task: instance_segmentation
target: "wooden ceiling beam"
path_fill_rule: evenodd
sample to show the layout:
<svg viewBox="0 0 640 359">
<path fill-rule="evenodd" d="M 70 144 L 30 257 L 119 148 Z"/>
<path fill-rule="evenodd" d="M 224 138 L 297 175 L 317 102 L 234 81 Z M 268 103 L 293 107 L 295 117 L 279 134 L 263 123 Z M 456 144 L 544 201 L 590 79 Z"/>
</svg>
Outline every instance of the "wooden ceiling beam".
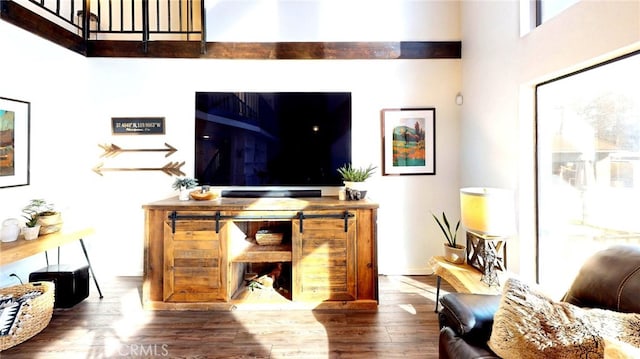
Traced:
<svg viewBox="0 0 640 359">
<path fill-rule="evenodd" d="M 259 42 L 207 42 L 205 54 L 200 53 L 200 43 L 196 41 L 149 41 L 146 54 L 141 41 L 122 41 L 92 40 L 87 43 L 87 57 L 141 57 L 174 58 L 233 59 L 294 59 L 299 60 L 312 59 L 457 59 L 461 58 L 461 42 L 457 41 L 438 42 L 434 41 L 410 42 Z"/>
</svg>

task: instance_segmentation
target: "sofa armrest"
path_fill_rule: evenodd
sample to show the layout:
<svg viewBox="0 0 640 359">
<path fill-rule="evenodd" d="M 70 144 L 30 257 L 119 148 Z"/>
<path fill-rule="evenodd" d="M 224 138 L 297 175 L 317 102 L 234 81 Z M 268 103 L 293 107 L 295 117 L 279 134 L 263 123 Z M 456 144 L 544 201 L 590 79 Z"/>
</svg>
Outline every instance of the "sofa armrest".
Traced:
<svg viewBox="0 0 640 359">
<path fill-rule="evenodd" d="M 599 308 L 630 313 L 640 313 L 640 303 L 637 296 L 640 291 L 640 246 L 634 245 L 616 245 L 600 251 L 589 258 L 583 265 L 568 291 L 562 300 L 581 307 Z"/>
<path fill-rule="evenodd" d="M 439 314 L 439 323 L 441 328 L 447 326 L 452 328 L 458 335 L 467 337 L 471 336 L 480 340 L 488 340 L 493 323 L 493 317 L 498 308 L 502 296 L 498 295 L 466 294 L 467 293 L 450 293 L 443 296 L 440 300 L 442 308 Z"/>
</svg>

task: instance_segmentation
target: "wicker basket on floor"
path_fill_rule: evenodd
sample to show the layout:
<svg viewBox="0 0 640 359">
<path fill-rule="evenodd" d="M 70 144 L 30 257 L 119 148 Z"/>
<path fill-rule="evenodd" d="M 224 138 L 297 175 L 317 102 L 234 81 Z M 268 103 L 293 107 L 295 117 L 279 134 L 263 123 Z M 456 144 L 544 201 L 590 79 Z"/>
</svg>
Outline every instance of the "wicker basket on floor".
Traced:
<svg viewBox="0 0 640 359">
<path fill-rule="evenodd" d="M 32 282 L 0 289 L 0 297 L 11 295 L 14 299 L 18 299 L 25 294 L 34 291 L 38 291 L 42 293 L 38 296 L 28 301 L 23 304 L 16 320 L 14 328 L 6 335 L 0 336 L 0 351 L 6 350 L 27 340 L 34 336 L 44 329 L 49 323 L 53 314 L 55 286 L 53 282 Z"/>
</svg>

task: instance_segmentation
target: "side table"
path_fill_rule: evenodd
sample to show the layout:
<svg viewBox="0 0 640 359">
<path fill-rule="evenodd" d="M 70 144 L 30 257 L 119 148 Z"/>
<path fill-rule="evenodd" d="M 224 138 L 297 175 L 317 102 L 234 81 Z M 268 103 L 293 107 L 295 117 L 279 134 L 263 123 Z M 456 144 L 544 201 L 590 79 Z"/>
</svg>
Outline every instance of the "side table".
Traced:
<svg viewBox="0 0 640 359">
<path fill-rule="evenodd" d="M 457 292 L 462 293 L 485 294 L 501 294 L 502 290 L 501 286 L 489 286 L 481 281 L 482 273 L 475 268 L 467 264 L 454 264 L 447 261 L 441 256 L 434 256 L 429 259 L 429 264 L 437 278 L 435 313 L 438 311 L 439 300 L 441 279 L 445 279 Z M 505 272 L 499 272 L 499 276 L 503 276 Z"/>
<path fill-rule="evenodd" d="M 47 251 L 57 247 L 58 251 L 58 265 L 60 257 L 60 246 L 73 241 L 78 240 L 82 248 L 90 272 L 99 294 L 99 298 L 102 299 L 103 295 L 99 286 L 89 259 L 88 253 L 84 243 L 83 238 L 94 233 L 94 229 L 89 227 L 78 229 L 65 225 L 60 231 L 40 236 L 34 240 L 25 240 L 21 238 L 12 242 L 0 242 L 0 266 L 18 261 L 33 255 L 44 252 L 47 266 L 49 266 L 49 260 Z"/>
</svg>

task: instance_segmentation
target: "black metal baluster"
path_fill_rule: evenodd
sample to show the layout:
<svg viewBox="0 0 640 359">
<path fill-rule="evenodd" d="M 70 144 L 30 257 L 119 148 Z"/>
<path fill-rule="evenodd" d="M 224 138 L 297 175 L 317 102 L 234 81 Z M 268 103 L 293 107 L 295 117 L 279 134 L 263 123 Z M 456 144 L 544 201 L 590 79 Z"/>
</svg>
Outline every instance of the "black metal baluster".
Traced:
<svg viewBox="0 0 640 359">
<path fill-rule="evenodd" d="M 192 0 L 186 0 L 187 2 L 187 13 L 188 11 L 187 20 L 187 26 L 186 24 L 187 30 L 187 40 L 189 40 L 190 39 L 191 31 L 193 28 L 193 4 Z"/>
<path fill-rule="evenodd" d="M 148 52 L 149 30 L 149 15 L 148 0 L 143 0 L 142 5 L 142 10 L 143 24 L 142 22 L 143 30 L 143 48 L 144 54 Z"/>
<path fill-rule="evenodd" d="M 145 49 L 148 53 L 148 45 L 151 40 L 150 33 L 156 33 L 174 35 L 166 40 L 201 40 L 201 46 L 200 53 L 206 53 L 206 11 L 203 0 L 157 0 L 153 3 L 147 0 L 98 0 L 25 0 L 72 26 L 84 39 L 90 40 L 91 32 L 100 33 L 129 34 L 134 37 L 141 33 Z M 196 24 L 195 18 L 199 12 L 200 23 Z M 151 10 L 151 5 L 156 6 L 152 19 Z M 95 30 L 90 29 L 95 20 Z M 175 25 L 172 19 L 178 16 Z M 156 22 L 156 27 L 151 24 L 152 20 Z M 125 23 L 125 18 L 129 19 L 129 24 Z M 128 16 L 125 11 L 132 11 Z M 201 39 L 194 39 L 199 34 Z M 166 7 L 166 16 L 164 12 L 163 7 Z M 97 1 L 97 5 L 92 5 L 94 1 Z M 105 15 L 109 18 L 107 24 Z M 106 23 L 104 27 L 100 23 Z M 129 10 L 124 9 L 129 6 Z M 141 24 L 136 21 L 141 20 Z"/>
<path fill-rule="evenodd" d="M 131 28 L 132 32 L 134 32 L 136 31 L 135 24 L 135 1 L 131 1 L 131 20 L 130 18 L 131 24 Z"/>
<path fill-rule="evenodd" d="M 99 1 L 98 0 L 97 11 L 97 16 L 96 31 L 96 35 L 95 39 L 97 40 L 97 36 L 101 29 L 100 25 L 101 23 L 101 3 L 103 2 Z"/>
<path fill-rule="evenodd" d="M 168 32 L 171 32 L 171 10 L 170 1 L 168 1 L 167 8 L 168 8 L 167 15 L 168 26 L 167 28 Z M 181 10 L 180 3 L 179 5 L 179 10 Z"/>
<path fill-rule="evenodd" d="M 82 31 L 82 35 L 85 42 L 89 39 L 90 21 L 91 17 L 90 8 L 90 0 L 84 0 L 82 4 L 82 24 L 83 28 Z"/>
<path fill-rule="evenodd" d="M 177 32 L 181 34 L 184 30 L 184 26 L 183 22 L 186 15 L 185 0 L 183 0 L 179 5 L 178 23 L 178 27 Z"/>
<path fill-rule="evenodd" d="M 160 32 L 160 6 L 161 8 L 160 0 L 156 0 L 156 32 Z"/>
<path fill-rule="evenodd" d="M 204 0 L 200 0 L 201 18 L 200 30 L 201 36 L 201 54 L 205 54 L 206 52 L 206 36 L 205 32 L 206 26 L 206 13 L 204 5 Z"/>
<path fill-rule="evenodd" d="M 113 23 L 112 19 L 113 13 L 113 7 L 112 0 L 109 0 L 108 3 L 109 11 L 108 9 L 109 17 L 109 23 L 108 28 L 109 32 L 113 31 Z"/>
</svg>

